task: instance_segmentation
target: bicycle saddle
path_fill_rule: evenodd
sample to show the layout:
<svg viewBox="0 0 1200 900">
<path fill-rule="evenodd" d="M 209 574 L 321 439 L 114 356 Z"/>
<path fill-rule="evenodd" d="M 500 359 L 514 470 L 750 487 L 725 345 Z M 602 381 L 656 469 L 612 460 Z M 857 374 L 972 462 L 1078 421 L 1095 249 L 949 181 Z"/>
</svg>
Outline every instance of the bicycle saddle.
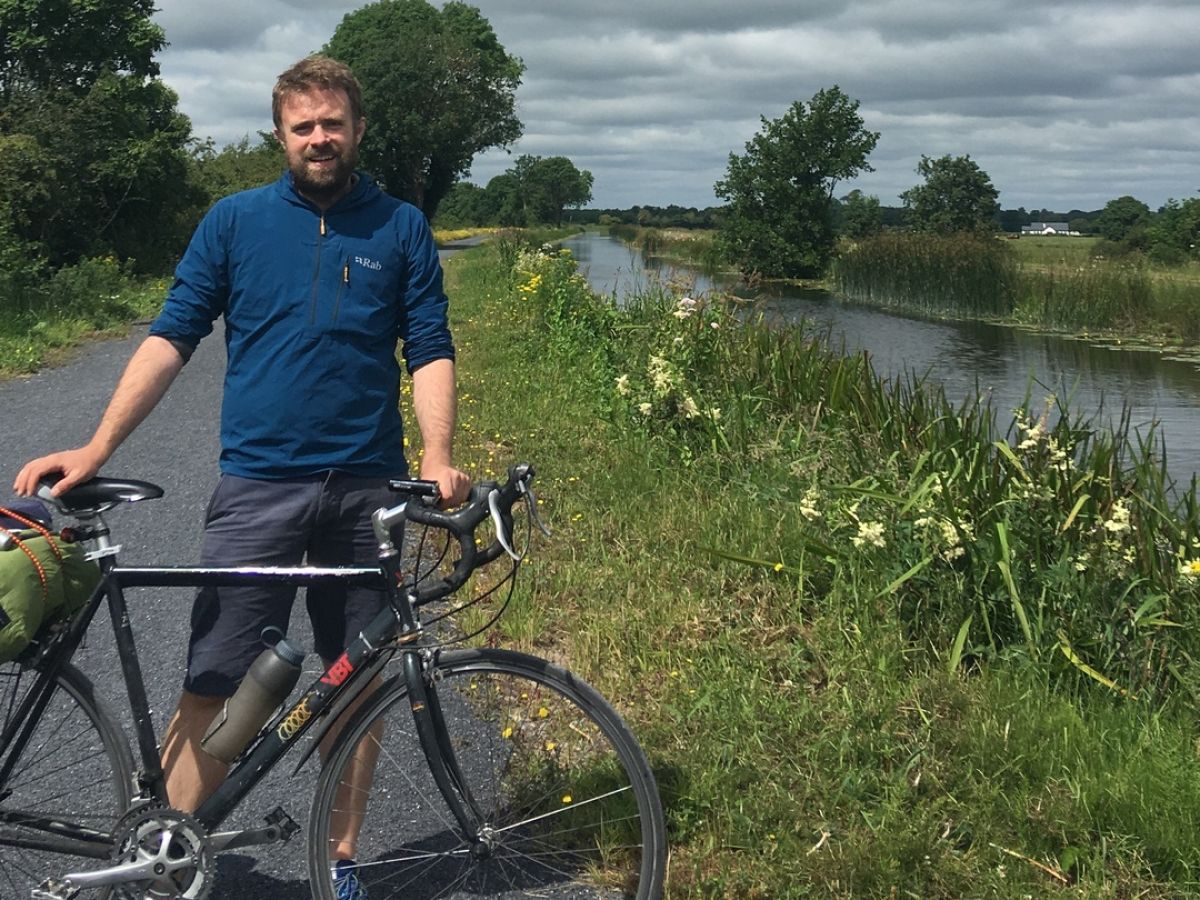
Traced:
<svg viewBox="0 0 1200 900">
<path fill-rule="evenodd" d="M 42 499 L 56 506 L 61 512 L 78 517 L 98 513 L 111 508 L 122 502 L 131 502 L 162 497 L 164 493 L 163 489 L 149 482 L 127 479 L 95 477 L 74 487 L 57 498 L 51 494 L 51 489 L 60 476 L 47 476 L 40 481 L 37 495 Z"/>
</svg>

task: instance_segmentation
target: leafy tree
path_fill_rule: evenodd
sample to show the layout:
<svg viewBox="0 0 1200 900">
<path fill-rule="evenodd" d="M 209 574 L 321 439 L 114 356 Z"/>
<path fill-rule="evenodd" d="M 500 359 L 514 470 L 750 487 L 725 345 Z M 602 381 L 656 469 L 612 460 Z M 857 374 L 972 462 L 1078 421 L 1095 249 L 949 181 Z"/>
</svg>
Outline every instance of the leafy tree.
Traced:
<svg viewBox="0 0 1200 900">
<path fill-rule="evenodd" d="M 486 189 L 472 183 L 460 181 L 455 184 L 446 195 L 439 206 L 437 216 L 437 225 L 445 227 L 476 226 L 490 224 L 486 203 L 487 193 Z"/>
<path fill-rule="evenodd" d="M 236 143 L 228 145 L 218 152 L 214 148 L 211 140 L 204 142 L 194 152 L 198 181 L 210 204 L 227 195 L 275 181 L 287 166 L 283 148 L 271 133 L 260 132 L 256 143 L 252 143 L 248 134 Z"/>
<path fill-rule="evenodd" d="M 164 265 L 186 237 L 187 210 L 204 199 L 187 188 L 188 157 L 186 147 L 191 135 L 190 121 L 176 111 L 176 96 L 159 80 L 105 72 L 83 95 L 55 89 L 24 91 L 0 109 L 0 129 L 8 146 L 20 148 L 18 153 L 0 155 L 0 205 L 7 205 L 15 235 L 37 247 L 52 265 L 70 264 L 87 255 L 114 254 L 123 258 L 137 258 L 144 268 Z"/>
<path fill-rule="evenodd" d="M 163 30 L 149 19 L 155 9 L 154 0 L 4 0 L 0 5 L 0 89 L 5 95 L 20 88 L 63 89 L 78 94 L 86 93 L 104 74 L 118 72 L 142 78 L 158 76 L 158 67 L 153 57 L 165 44 Z"/>
<path fill-rule="evenodd" d="M 179 249 L 194 206 L 203 199 L 188 188 L 186 146 L 191 136 L 190 122 L 176 110 L 177 96 L 158 80 L 153 54 L 164 45 L 162 30 L 148 18 L 154 9 L 151 0 L 3 0 L 0 4 L 0 133 L 4 140 L 0 158 L 0 210 L 8 214 L 4 233 L 54 266 L 72 263 L 86 255 L 110 254 L 137 259 L 145 267 L 161 266 Z"/>
<path fill-rule="evenodd" d="M 865 128 L 857 104 L 836 86 L 817 92 L 807 104 L 797 100 L 782 117 L 772 120 L 762 119 L 762 128 L 745 146 L 745 155 L 730 154 L 726 176 L 714 186 L 715 193 L 729 202 L 718 239 L 723 252 L 745 272 L 756 272 L 769 277 L 803 277 L 821 274 L 832 254 L 836 239 L 832 218 L 833 192 L 839 182 L 871 168 L 866 162 L 880 135 Z"/>
<path fill-rule="evenodd" d="M 368 125 L 362 147 L 362 161 L 391 192 L 421 207 L 430 218 L 455 181 L 469 169 L 474 156 L 485 149 L 512 144 L 524 130 L 515 113 L 515 95 L 525 64 L 504 50 L 486 19 L 474 7 L 452 0 L 440 10 L 424 0 L 379 0 L 345 16 L 323 51 L 351 66 L 363 85 L 364 112 Z"/>
<path fill-rule="evenodd" d="M 994 220 L 999 211 L 998 194 L 989 177 L 968 155 L 957 157 L 947 155 L 936 159 L 923 156 L 916 170 L 926 181 L 900 194 L 906 209 L 906 221 L 917 230 L 943 234 L 959 232 L 985 232 L 994 229 Z"/>
<path fill-rule="evenodd" d="M 1031 215 L 1022 207 L 1014 210 L 1001 210 L 998 215 L 998 221 L 1002 230 L 1011 233 L 1019 233 L 1023 226 L 1031 224 L 1032 219 Z"/>
<path fill-rule="evenodd" d="M 1146 233 L 1150 255 L 1158 262 L 1177 265 L 1192 259 L 1200 259 L 1200 199 L 1194 198 L 1182 201 L 1171 199 L 1164 205 L 1146 226 Z"/>
<path fill-rule="evenodd" d="M 1150 218 L 1150 209 L 1146 204 L 1128 195 L 1109 201 L 1094 222 L 1095 229 L 1104 239 L 1115 242 L 1125 241 L 1140 226 L 1144 226 Z"/>
<path fill-rule="evenodd" d="M 879 233 L 883 227 L 883 215 L 878 197 L 864 194 L 859 190 L 855 189 L 841 199 L 840 210 L 840 231 L 844 236 L 854 239 L 860 239 Z"/>
<path fill-rule="evenodd" d="M 484 207 L 486 223 L 504 226 L 523 226 L 526 221 L 519 179 L 510 171 L 494 177 L 489 181 L 485 189 Z"/>
<path fill-rule="evenodd" d="M 514 168 L 509 170 L 519 181 L 525 212 L 526 224 L 550 223 L 556 226 L 561 226 L 564 207 L 578 207 L 590 201 L 593 177 L 590 172 L 578 169 L 568 158 L 561 156 L 545 158 L 530 156 L 521 156 Z"/>
</svg>

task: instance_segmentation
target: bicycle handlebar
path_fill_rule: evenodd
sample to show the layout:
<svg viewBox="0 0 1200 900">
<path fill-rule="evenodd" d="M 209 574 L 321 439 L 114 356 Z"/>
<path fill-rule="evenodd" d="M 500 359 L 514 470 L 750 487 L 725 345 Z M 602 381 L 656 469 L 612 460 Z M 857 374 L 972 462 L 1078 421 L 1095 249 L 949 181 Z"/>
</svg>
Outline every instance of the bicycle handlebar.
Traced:
<svg viewBox="0 0 1200 900">
<path fill-rule="evenodd" d="M 506 553 L 519 560 L 512 548 L 511 540 L 513 529 L 512 507 L 522 498 L 529 499 L 532 511 L 535 501 L 528 486 L 534 475 L 533 467 L 526 462 L 510 466 L 507 481 L 502 485 L 494 481 L 479 482 L 472 487 L 467 502 L 457 510 L 449 512 L 418 502 L 410 501 L 405 504 L 404 519 L 424 525 L 442 529 L 457 539 L 460 555 L 451 573 L 426 585 L 413 585 L 413 602 L 419 606 L 444 597 L 458 590 L 475 570 Z M 475 530 L 490 517 L 496 525 L 496 537 L 485 547 L 478 546 L 475 539 Z M 394 482 L 401 489 L 407 489 L 410 482 Z"/>
</svg>

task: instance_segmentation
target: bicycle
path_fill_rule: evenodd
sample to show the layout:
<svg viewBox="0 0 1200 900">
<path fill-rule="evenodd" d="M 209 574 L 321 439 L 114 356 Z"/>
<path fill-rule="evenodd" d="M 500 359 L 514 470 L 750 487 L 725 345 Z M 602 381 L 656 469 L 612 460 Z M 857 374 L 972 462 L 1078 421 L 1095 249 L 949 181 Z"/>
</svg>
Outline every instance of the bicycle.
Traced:
<svg viewBox="0 0 1200 900">
<path fill-rule="evenodd" d="M 394 897 L 627 897 L 649 900 L 662 895 L 667 853 L 662 806 L 647 759 L 623 720 L 593 688 L 554 664 L 525 654 L 494 648 L 453 649 L 430 626 L 471 602 L 445 609 L 432 606 L 458 591 L 477 569 L 503 556 L 511 557 L 513 579 L 523 555 L 514 550 L 514 506 L 524 500 L 531 523 L 540 527 L 528 464 L 511 467 L 506 483 L 480 482 L 459 510 L 445 512 L 421 499 L 437 492 L 429 481 L 391 481 L 404 502 L 376 511 L 371 520 L 380 547 L 378 567 L 211 568 L 121 566 L 103 514 L 121 503 L 160 497 L 163 490 L 147 482 L 96 478 L 53 500 L 74 521 L 69 538 L 89 542 L 104 578 L 80 612 L 37 640 L 19 661 L 0 667 L 0 896 L 50 900 L 88 896 L 201 900 L 212 890 L 218 852 L 288 840 L 301 828 L 280 807 L 269 812 L 262 827 L 219 832 L 221 824 L 271 768 L 306 735 L 313 738 L 295 767 L 297 772 L 335 724 L 342 730 L 321 769 L 308 825 L 308 875 L 314 898 L 334 900 L 329 848 L 357 830 L 357 874 L 372 900 Z M 305 585 L 329 580 L 383 587 L 390 602 L 326 671 L 276 712 L 237 759 L 220 788 L 191 815 L 170 808 L 125 596 L 126 588 L 278 583 Z M 130 706 L 138 753 L 136 761 L 123 732 L 71 659 L 102 604 L 108 606 Z M 407 523 L 445 531 L 447 549 L 457 544 L 457 560 L 405 573 L 393 533 Z M 365 756 L 376 758 L 370 796 L 356 800 L 347 796 Z M 492 539 L 481 544 L 476 534 L 490 521 Z"/>
</svg>

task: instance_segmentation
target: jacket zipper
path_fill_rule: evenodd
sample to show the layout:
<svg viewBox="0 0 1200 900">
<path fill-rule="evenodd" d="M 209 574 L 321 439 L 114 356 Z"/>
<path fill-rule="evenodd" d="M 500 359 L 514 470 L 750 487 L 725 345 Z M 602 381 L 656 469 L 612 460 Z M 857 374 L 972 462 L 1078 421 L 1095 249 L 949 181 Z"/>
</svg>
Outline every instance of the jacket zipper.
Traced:
<svg viewBox="0 0 1200 900">
<path fill-rule="evenodd" d="M 347 255 L 342 271 L 342 276 L 339 283 L 332 314 L 331 325 L 337 325 L 341 299 L 345 292 L 349 291 L 350 283 L 350 257 Z"/>
<path fill-rule="evenodd" d="M 324 213 L 320 215 L 319 232 L 319 238 L 317 246 L 311 292 L 309 326 L 315 326 L 317 317 L 317 307 L 321 261 L 321 256 L 326 229 Z"/>
</svg>

